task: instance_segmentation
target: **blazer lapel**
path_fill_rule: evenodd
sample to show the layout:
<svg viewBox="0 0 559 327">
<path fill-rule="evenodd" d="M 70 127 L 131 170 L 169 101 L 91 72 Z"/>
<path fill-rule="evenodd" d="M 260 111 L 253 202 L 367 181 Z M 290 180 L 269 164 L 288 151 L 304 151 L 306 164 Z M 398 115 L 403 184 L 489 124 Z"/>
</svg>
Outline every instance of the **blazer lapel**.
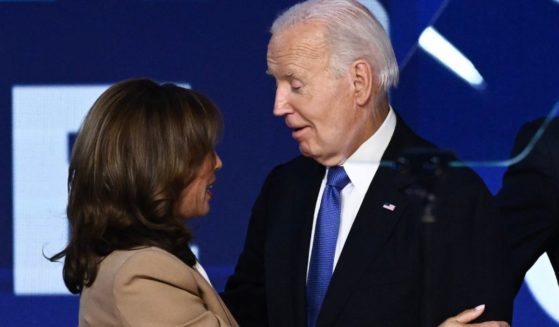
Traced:
<svg viewBox="0 0 559 327">
<path fill-rule="evenodd" d="M 296 298 L 296 311 L 297 323 L 302 327 L 307 326 L 306 305 L 306 294 L 307 272 L 308 260 L 310 249 L 310 241 L 315 208 L 318 195 L 321 183 L 326 169 L 322 166 L 317 164 L 317 168 L 310 181 L 303 189 L 304 194 L 302 194 L 299 202 L 302 208 L 299 212 L 303 213 L 302 218 L 304 222 L 299 232 L 297 253 L 298 258 L 295 289 L 297 291 Z"/>
<path fill-rule="evenodd" d="M 311 231 L 316 201 L 325 168 L 311 159 L 301 158 L 303 164 L 295 174 L 294 178 L 284 181 L 288 187 L 281 192 L 288 193 L 287 201 L 280 201 L 275 213 L 277 224 L 273 225 L 274 232 L 269 234 L 275 238 L 270 243 L 270 259 L 267 266 L 268 284 L 271 290 L 269 294 L 274 300 L 276 316 L 270 318 L 272 325 L 283 326 L 306 327 L 306 282 L 307 266 Z"/>
<path fill-rule="evenodd" d="M 199 289 L 201 298 L 208 310 L 215 314 L 230 326 L 233 327 L 238 327 L 238 324 L 228 309 L 219 295 L 216 291 L 197 270 L 189 267 L 192 271 L 194 279 L 195 279 Z"/>
<path fill-rule="evenodd" d="M 361 277 L 370 269 L 389 238 L 393 229 L 401 218 L 408 204 L 408 200 L 394 185 L 393 177 L 398 173 L 390 168 L 380 167 L 373 180 L 348 236 L 330 283 L 321 311 L 319 318 L 321 325 L 328 326 L 333 324 L 351 294 L 359 285 Z"/>
<path fill-rule="evenodd" d="M 393 230 L 403 215 L 409 203 L 409 199 L 401 190 L 408 183 L 391 164 L 381 164 L 370 185 L 349 234 L 335 269 L 318 319 L 321 326 L 330 326 L 334 325 L 348 299 L 353 291 L 359 287 L 361 277 L 374 267 L 375 261 L 390 237 Z M 398 120 L 397 127 L 388 147 L 383 156 L 383 161 L 395 161 L 400 153 L 407 147 L 424 146 L 430 145 L 418 137 L 405 126 L 402 121 Z"/>
</svg>

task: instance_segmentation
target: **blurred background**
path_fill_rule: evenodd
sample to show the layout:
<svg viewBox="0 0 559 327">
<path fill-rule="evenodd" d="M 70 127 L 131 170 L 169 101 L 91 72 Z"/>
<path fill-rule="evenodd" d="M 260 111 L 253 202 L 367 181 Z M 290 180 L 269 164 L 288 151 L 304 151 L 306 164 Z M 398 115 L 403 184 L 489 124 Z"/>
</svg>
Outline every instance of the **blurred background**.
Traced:
<svg viewBox="0 0 559 327">
<path fill-rule="evenodd" d="M 219 172 L 210 214 L 189 223 L 196 235 L 195 245 L 200 259 L 217 289 L 222 290 L 241 250 L 252 204 L 266 175 L 272 167 L 298 154 L 297 148 L 282 120 L 273 117 L 274 80 L 266 74 L 266 47 L 271 23 L 277 15 L 297 1 L 225 0 L 147 0 L 123 1 L 46 0 L 0 0 L 0 168 L 0 316 L 3 326 L 77 326 L 78 297 L 67 293 L 61 278 L 61 264 L 51 263 L 44 258 L 62 249 L 69 236 L 65 215 L 67 166 L 72 142 L 83 118 L 95 99 L 110 85 L 123 79 L 142 77 L 189 86 L 210 96 L 223 111 L 226 128 L 224 137 L 218 148 L 225 167 Z M 492 192 L 498 191 L 515 135 L 522 124 L 542 116 L 557 116 L 559 95 L 559 0 L 399 0 L 363 1 L 384 23 L 390 34 L 401 69 L 401 83 L 391 94 L 393 107 L 414 130 L 440 146 L 453 150 L 481 175 Z M 514 326 L 559 326 L 559 289 L 548 262 L 544 256 L 530 272 L 515 302 Z"/>
</svg>

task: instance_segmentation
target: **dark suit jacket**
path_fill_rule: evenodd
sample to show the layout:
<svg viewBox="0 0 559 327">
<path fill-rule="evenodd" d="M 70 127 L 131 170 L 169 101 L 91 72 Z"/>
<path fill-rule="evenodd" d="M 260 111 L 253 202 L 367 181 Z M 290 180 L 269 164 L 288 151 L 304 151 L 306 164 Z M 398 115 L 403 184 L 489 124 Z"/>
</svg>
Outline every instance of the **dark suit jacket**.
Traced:
<svg viewBox="0 0 559 327">
<path fill-rule="evenodd" d="M 525 159 L 510 167 L 504 175 L 503 186 L 497 197 L 501 210 L 503 222 L 511 244 L 511 255 L 516 289 L 519 288 L 526 272 L 543 253 L 547 252 L 559 282 L 559 118 L 553 120 L 535 146 Z M 538 120 L 525 125 L 518 134 L 513 151 L 513 155 L 520 153 L 530 141 L 544 120 Z"/>
<path fill-rule="evenodd" d="M 401 178 L 396 170 L 381 165 L 373 180 L 352 227 L 332 277 L 318 320 L 318 326 L 418 326 L 423 305 L 422 280 L 423 267 L 420 246 L 421 223 L 419 217 L 420 208 L 409 199 L 403 190 L 409 181 Z M 241 326 L 278 326 L 301 327 L 306 326 L 305 292 L 307 263 L 313 214 L 325 168 L 309 158 L 299 157 L 274 169 L 268 177 L 254 206 L 245 245 L 234 274 L 229 280 L 222 297 Z M 432 257 L 433 261 L 433 321 L 437 323 L 468 308 L 481 304 L 487 304 L 486 318 L 510 320 L 511 301 L 505 286 L 499 282 L 506 279 L 499 264 L 502 254 L 497 252 L 492 227 L 491 197 L 481 180 L 470 169 L 456 169 L 448 173 L 439 187 L 440 201 L 437 211 L 438 222 L 433 225 Z M 410 147 L 432 147 L 399 121 L 382 160 L 394 160 L 403 149 Z M 393 212 L 382 207 L 386 202 L 397 206 Z"/>
</svg>

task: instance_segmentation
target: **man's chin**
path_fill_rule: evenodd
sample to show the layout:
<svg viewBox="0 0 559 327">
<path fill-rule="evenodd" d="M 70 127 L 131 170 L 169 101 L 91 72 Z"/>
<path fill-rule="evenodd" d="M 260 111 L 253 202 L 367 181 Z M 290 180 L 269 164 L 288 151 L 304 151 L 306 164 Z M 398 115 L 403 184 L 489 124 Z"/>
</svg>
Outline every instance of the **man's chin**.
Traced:
<svg viewBox="0 0 559 327">
<path fill-rule="evenodd" d="M 304 144 L 303 143 L 299 143 L 299 150 L 300 152 L 303 156 L 311 158 L 317 160 L 310 149 Z"/>
<path fill-rule="evenodd" d="M 320 164 L 327 167 L 339 165 L 344 160 L 335 156 L 321 156 L 321 155 L 316 153 L 316 152 L 309 151 L 309 149 L 300 144 L 299 147 L 300 152 L 303 156 L 308 157 L 314 160 Z"/>
</svg>

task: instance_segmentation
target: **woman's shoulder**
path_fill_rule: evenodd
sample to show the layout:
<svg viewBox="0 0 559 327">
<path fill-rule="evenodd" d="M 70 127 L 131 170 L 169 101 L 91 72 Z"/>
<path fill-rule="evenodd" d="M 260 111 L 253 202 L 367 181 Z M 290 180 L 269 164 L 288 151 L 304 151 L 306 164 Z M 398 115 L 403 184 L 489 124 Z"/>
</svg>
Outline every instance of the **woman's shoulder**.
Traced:
<svg viewBox="0 0 559 327">
<path fill-rule="evenodd" d="M 196 288 L 196 279 L 194 276 L 194 270 L 172 254 L 162 249 L 155 247 L 145 247 L 128 250 L 120 250 L 114 251 L 102 260 L 100 274 L 113 276 L 115 287 L 127 285 L 133 280 L 146 278 L 178 286 L 182 288 Z"/>
<path fill-rule="evenodd" d="M 144 247 L 139 247 L 127 250 L 119 250 L 113 251 L 110 255 L 105 258 L 105 260 L 109 260 L 123 264 L 127 263 L 130 261 L 146 259 L 163 260 L 167 260 L 173 262 L 182 263 L 182 261 L 172 254 L 160 248 L 151 246 L 146 246 Z"/>
<path fill-rule="evenodd" d="M 119 267 L 119 270 L 124 269 L 134 269 L 158 271 L 165 269 L 192 270 L 192 268 L 187 265 L 176 256 L 162 249 L 155 247 L 144 247 L 128 250 L 120 250 L 114 251 L 104 260 L 111 265 L 115 265 Z"/>
<path fill-rule="evenodd" d="M 165 325 L 183 325 L 197 322 L 205 326 L 227 326 L 226 321 L 231 325 L 235 326 L 234 319 L 230 317 L 219 297 L 197 272 L 172 254 L 159 248 L 151 247 L 146 247 L 123 251 L 116 251 L 106 257 L 108 266 L 112 265 L 116 268 L 112 277 L 114 281 L 111 291 L 114 301 L 114 307 L 119 317 L 131 326 L 139 325 L 139 322 L 146 324 L 153 321 L 153 325 Z"/>
</svg>

